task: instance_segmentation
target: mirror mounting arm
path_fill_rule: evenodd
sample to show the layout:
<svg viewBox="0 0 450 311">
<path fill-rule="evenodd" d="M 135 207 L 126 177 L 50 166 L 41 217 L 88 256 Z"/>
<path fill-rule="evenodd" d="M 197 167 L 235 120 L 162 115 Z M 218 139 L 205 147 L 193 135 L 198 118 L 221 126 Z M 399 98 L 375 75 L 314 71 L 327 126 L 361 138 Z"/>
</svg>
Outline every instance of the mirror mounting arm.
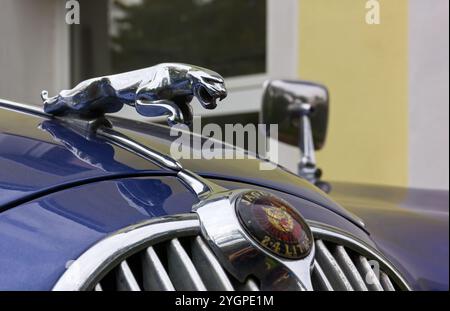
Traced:
<svg viewBox="0 0 450 311">
<path fill-rule="evenodd" d="M 287 108 L 293 115 L 300 119 L 299 136 L 299 145 L 301 152 L 300 162 L 298 164 L 298 175 L 307 180 L 321 189 L 326 192 L 330 192 L 330 184 L 320 180 L 322 175 L 322 171 L 317 165 L 315 154 L 315 149 L 311 121 L 311 117 L 314 112 L 314 107 L 309 103 L 302 102 L 301 100 L 294 100 L 296 101 Z"/>
<path fill-rule="evenodd" d="M 301 103 L 299 106 L 301 122 L 302 125 L 299 129 L 300 133 L 298 134 L 304 137 L 300 139 L 299 143 L 301 151 L 302 152 L 300 161 L 298 165 L 298 174 L 309 181 L 314 184 L 319 180 L 320 176 L 320 169 L 317 168 L 315 155 L 315 151 L 313 139 L 313 134 L 310 119 L 310 115 L 312 112 L 312 108 L 310 104 L 305 103 Z"/>
</svg>

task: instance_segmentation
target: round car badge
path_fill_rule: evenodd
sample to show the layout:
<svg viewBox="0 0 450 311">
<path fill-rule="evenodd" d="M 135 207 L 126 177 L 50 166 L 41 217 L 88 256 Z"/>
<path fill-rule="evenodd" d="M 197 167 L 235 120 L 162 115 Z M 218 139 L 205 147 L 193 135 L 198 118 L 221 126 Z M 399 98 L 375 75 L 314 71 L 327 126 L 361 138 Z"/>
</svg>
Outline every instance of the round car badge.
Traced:
<svg viewBox="0 0 450 311">
<path fill-rule="evenodd" d="M 310 252 L 312 248 L 313 238 L 310 228 L 300 214 L 287 202 L 271 194 L 258 191 L 249 191 L 241 195 L 236 202 L 236 211 L 239 219 L 242 225 L 249 234 L 266 249 L 278 256 L 290 259 L 301 259 L 307 256 Z"/>
</svg>

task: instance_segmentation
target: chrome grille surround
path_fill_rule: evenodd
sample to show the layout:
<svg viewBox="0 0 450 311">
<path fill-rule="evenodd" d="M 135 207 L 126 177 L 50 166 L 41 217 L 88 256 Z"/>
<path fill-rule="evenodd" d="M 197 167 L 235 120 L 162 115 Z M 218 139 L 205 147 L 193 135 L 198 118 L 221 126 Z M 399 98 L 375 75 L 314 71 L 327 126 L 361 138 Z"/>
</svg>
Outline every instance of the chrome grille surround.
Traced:
<svg viewBox="0 0 450 311">
<path fill-rule="evenodd" d="M 185 214 L 155 219 L 128 227 L 100 241 L 89 249 L 71 264 L 55 285 L 53 290 L 213 290 L 261 290 L 259 280 L 248 278 L 243 283 L 227 272 L 201 236 L 200 222 L 196 214 Z M 392 265 L 380 254 L 369 245 L 337 229 L 319 223 L 309 222 L 315 238 L 316 252 L 313 269 L 311 272 L 314 290 L 410 290 L 408 285 Z M 361 271 L 367 264 L 368 259 L 377 261 L 380 266 L 380 275 L 377 282 L 369 287 L 364 282 Z M 328 262 L 324 260 L 324 253 L 335 259 Z M 352 257 L 353 266 L 344 264 Z M 143 277 L 144 273 L 153 277 Z M 140 259 L 136 266 L 136 258 Z M 330 265 L 336 269 L 338 270 L 330 269 Z"/>
</svg>

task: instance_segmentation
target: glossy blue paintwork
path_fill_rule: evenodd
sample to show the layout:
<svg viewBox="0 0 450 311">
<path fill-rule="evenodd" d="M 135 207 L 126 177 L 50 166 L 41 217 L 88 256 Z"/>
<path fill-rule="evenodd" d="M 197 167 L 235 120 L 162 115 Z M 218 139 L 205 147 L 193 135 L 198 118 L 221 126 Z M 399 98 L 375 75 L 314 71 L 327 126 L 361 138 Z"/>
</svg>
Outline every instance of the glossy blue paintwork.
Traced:
<svg viewBox="0 0 450 311">
<path fill-rule="evenodd" d="M 0 290 L 50 290 L 59 277 L 64 271 L 67 263 L 82 254 L 87 248 L 107 235 L 129 225 L 154 217 L 190 212 L 192 206 L 197 200 L 175 177 L 154 177 L 121 179 L 113 181 L 96 182 L 58 192 L 32 201 L 0 214 L 0 285 Z"/>
<path fill-rule="evenodd" d="M 91 179 L 119 177 L 123 175 L 154 173 L 166 171 L 139 157 L 123 150 L 100 141 L 91 141 L 53 121 L 5 110 L 0 109 L 0 211 L 16 201 L 50 191 L 55 187 Z"/>
<path fill-rule="evenodd" d="M 404 273 L 416 289 L 429 290 L 448 290 L 449 284 L 449 195 L 448 191 L 442 191 L 398 188 L 381 186 L 335 183 L 333 187 L 332 197 L 351 211 L 363 219 L 372 239 L 383 253 L 397 266 L 404 266 Z"/>
<path fill-rule="evenodd" d="M 120 148 L 114 147 L 100 140 L 89 140 L 53 120 L 0 109 L 0 250 L 0 289 L 50 289 L 64 270 L 67 262 L 76 258 L 95 242 L 121 228 L 153 217 L 190 212 L 196 198 L 172 173 Z M 258 160 L 182 160 L 183 165 L 228 188 L 265 188 L 291 202 L 309 220 L 314 220 L 340 228 L 376 246 L 394 263 L 415 289 L 448 289 L 448 193 L 438 195 L 434 193 L 427 199 L 429 192 L 409 192 L 369 186 L 335 184 L 329 197 L 301 179 L 283 170 L 260 171 Z M 166 127 L 115 120 L 116 129 L 161 152 L 168 152 L 171 138 Z M 367 225 L 366 232 L 358 226 L 351 213 L 358 215 Z"/>
<path fill-rule="evenodd" d="M 255 158 L 237 159 L 228 160 L 226 159 L 210 159 L 206 161 L 200 157 L 196 158 L 194 152 L 189 160 L 184 158 L 179 160 L 183 166 L 207 178 L 244 182 L 250 185 L 261 185 L 276 190 L 280 190 L 307 199 L 324 206 L 358 225 L 358 220 L 354 219 L 352 215 L 323 192 L 310 183 L 287 171 L 280 167 L 273 170 L 260 170 L 261 160 Z M 113 119 L 114 126 L 122 131 L 128 136 L 164 154 L 170 154 L 170 145 L 177 136 L 171 136 L 169 127 L 120 119 Z M 203 145 L 203 141 L 198 141 L 198 145 L 191 137 L 191 146 L 193 150 L 199 150 L 198 146 Z"/>
</svg>

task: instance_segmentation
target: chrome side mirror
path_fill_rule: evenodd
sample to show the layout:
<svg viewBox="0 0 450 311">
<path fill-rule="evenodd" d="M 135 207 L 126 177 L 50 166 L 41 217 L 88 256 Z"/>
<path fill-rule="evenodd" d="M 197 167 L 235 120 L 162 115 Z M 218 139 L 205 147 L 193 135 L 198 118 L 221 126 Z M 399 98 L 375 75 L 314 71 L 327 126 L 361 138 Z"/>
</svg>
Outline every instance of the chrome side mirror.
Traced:
<svg viewBox="0 0 450 311">
<path fill-rule="evenodd" d="M 302 154 L 299 166 L 298 172 L 300 176 L 315 184 L 325 191 L 329 191 L 329 185 L 320 181 L 321 171 L 316 165 L 315 154 L 315 150 L 322 149 L 325 143 L 328 123 L 329 95 L 327 88 L 322 85 L 310 82 L 301 81 L 273 80 L 265 83 L 261 116 L 261 120 L 263 124 L 278 124 L 279 130 L 278 136 L 279 140 L 288 144 L 300 147 Z"/>
</svg>

